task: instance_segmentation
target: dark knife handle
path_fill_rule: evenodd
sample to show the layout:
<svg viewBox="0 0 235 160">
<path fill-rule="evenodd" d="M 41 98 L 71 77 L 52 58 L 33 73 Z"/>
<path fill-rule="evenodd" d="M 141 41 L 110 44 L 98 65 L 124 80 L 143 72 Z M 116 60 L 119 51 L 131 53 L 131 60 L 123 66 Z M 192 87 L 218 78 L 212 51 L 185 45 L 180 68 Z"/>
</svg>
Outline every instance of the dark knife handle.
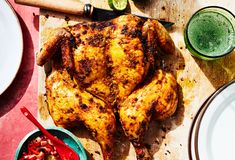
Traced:
<svg viewBox="0 0 235 160">
<path fill-rule="evenodd" d="M 89 4 L 84 4 L 78 1 L 64 0 L 15 0 L 15 2 L 20 4 L 32 6 L 42 8 L 44 9 L 56 11 L 71 14 L 78 15 L 88 17 L 92 15 L 93 8 L 94 7 Z"/>
</svg>

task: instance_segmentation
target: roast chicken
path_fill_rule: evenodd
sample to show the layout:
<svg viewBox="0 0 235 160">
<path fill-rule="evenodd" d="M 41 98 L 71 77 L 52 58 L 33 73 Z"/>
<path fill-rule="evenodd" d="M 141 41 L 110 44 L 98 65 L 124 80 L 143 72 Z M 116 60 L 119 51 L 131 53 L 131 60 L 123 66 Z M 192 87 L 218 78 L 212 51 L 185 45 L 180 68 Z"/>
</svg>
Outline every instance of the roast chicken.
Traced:
<svg viewBox="0 0 235 160">
<path fill-rule="evenodd" d="M 131 15 L 124 15 L 115 19 L 104 22 L 81 22 L 73 26 L 55 29 L 53 35 L 45 43 L 37 56 L 37 64 L 41 66 L 51 60 L 52 62 L 52 70 L 46 79 L 46 94 L 49 111 L 56 125 L 64 127 L 76 127 L 79 123 L 83 123 L 92 134 L 99 144 L 100 144 L 104 159 L 108 160 L 112 158 L 112 151 L 116 130 L 117 121 L 120 121 L 124 132 L 134 146 L 136 151 L 137 159 L 151 159 L 151 156 L 143 144 L 143 139 L 149 125 L 150 119 L 163 120 L 173 115 L 177 107 L 178 98 L 177 93 L 177 83 L 173 75 L 164 71 L 157 66 L 159 54 L 169 54 L 174 53 L 175 47 L 171 38 L 163 26 L 156 20 L 144 19 Z"/>
</svg>

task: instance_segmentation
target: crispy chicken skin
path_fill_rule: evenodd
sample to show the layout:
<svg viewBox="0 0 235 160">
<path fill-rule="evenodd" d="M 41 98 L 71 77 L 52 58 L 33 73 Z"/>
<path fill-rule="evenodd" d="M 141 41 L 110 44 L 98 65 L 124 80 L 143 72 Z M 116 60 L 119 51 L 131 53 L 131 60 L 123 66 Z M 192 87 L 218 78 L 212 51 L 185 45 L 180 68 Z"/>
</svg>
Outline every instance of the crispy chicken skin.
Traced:
<svg viewBox="0 0 235 160">
<path fill-rule="evenodd" d="M 109 61 L 108 65 L 109 65 L 111 69 L 112 85 L 112 89 L 116 96 L 116 100 L 118 103 L 122 101 L 131 93 L 138 84 L 142 81 L 145 69 L 145 56 L 143 50 L 143 46 L 141 42 L 141 32 L 143 21 L 139 18 L 135 16 L 121 16 L 113 20 L 114 27 L 111 28 L 111 32 L 110 36 L 107 41 L 105 54 L 109 57 Z"/>
<path fill-rule="evenodd" d="M 37 56 L 37 64 L 41 66 L 56 55 L 61 56 L 61 63 L 54 65 L 53 71 L 46 79 L 47 99 L 50 113 L 56 125 L 67 127 L 74 126 L 81 121 L 92 133 L 102 148 L 104 160 L 111 159 L 114 134 L 116 130 L 116 122 L 114 113 L 119 114 L 121 124 L 126 135 L 135 147 L 137 159 L 150 159 L 152 158 L 143 144 L 143 140 L 145 133 L 148 129 L 149 123 L 152 118 L 158 120 L 163 120 L 172 115 L 175 111 L 178 103 L 177 90 L 177 83 L 173 75 L 165 72 L 157 68 L 158 59 L 157 58 L 159 53 L 174 53 L 175 47 L 173 42 L 165 28 L 157 20 L 144 20 L 132 15 L 124 15 L 110 21 L 104 22 L 82 22 L 75 25 L 64 28 L 57 29 L 52 37 L 49 38 Z"/>
<path fill-rule="evenodd" d="M 41 52 L 38 52 L 36 61 L 39 66 L 41 66 L 45 64 L 49 59 L 51 59 L 56 52 L 61 49 L 62 46 L 65 42 L 66 41 L 70 39 L 71 35 L 68 31 L 63 28 L 59 28 L 55 30 L 54 30 L 52 35 L 43 46 L 40 51 Z M 62 54 L 64 57 L 67 57 L 67 55 L 65 56 Z M 70 49 L 69 47 L 68 49 Z"/>
<path fill-rule="evenodd" d="M 178 102 L 178 88 L 176 80 L 173 74 L 165 72 L 159 69 L 156 73 L 157 76 L 155 77 L 156 85 L 160 86 L 159 87 L 158 89 L 159 95 L 156 105 L 154 107 L 154 112 L 155 110 L 153 117 L 156 120 L 160 120 L 160 121 L 164 120 L 168 118 L 174 114 L 176 110 Z"/>
<path fill-rule="evenodd" d="M 147 35 L 150 37 L 151 37 L 152 42 L 154 42 L 154 45 L 151 46 L 155 51 L 168 54 L 173 54 L 175 51 L 175 47 L 174 43 L 171 38 L 169 34 L 162 24 L 160 23 L 156 20 L 152 20 L 148 19 L 144 24 L 143 27 L 142 32 L 143 30 L 143 35 Z"/>
<path fill-rule="evenodd" d="M 69 27 L 69 31 L 74 38 L 74 43 L 75 47 L 73 49 L 73 62 L 75 66 L 75 70 L 72 73 L 75 77 L 80 87 L 85 88 L 89 92 L 103 100 L 108 103 L 112 103 L 114 100 L 114 95 L 111 91 L 110 86 L 111 84 L 109 70 L 107 62 L 106 64 L 107 59 L 107 55 L 103 53 L 105 53 L 106 44 L 107 38 L 110 32 L 105 23 L 80 23 L 76 25 Z"/>
<path fill-rule="evenodd" d="M 39 65 L 43 65 L 47 59 L 48 59 L 60 49 L 62 53 L 63 64 L 77 80 L 80 88 L 84 88 L 89 92 L 108 103 L 112 103 L 116 101 L 121 101 L 129 95 L 137 85 L 142 81 L 144 73 L 148 71 L 145 68 L 147 61 L 143 49 L 141 30 L 142 30 L 143 20 L 135 16 L 130 15 L 128 16 L 121 16 L 109 22 L 85 22 L 63 29 L 59 29 L 55 34 L 43 47 L 42 51 L 38 54 L 37 63 Z M 71 42 L 71 46 L 64 44 L 67 42 Z"/>
<path fill-rule="evenodd" d="M 135 147 L 137 155 L 137 159 L 148 159 L 150 158 L 148 153 L 142 142 L 149 125 L 149 123 L 154 112 L 156 112 L 156 119 L 160 120 L 164 118 L 170 117 L 175 111 L 177 106 L 177 88 L 175 79 L 173 75 L 169 73 L 164 72 L 161 70 L 157 70 L 152 79 L 148 81 L 142 86 L 130 94 L 126 100 L 121 103 L 119 107 L 119 111 L 120 121 L 126 135 Z"/>
<path fill-rule="evenodd" d="M 113 112 L 110 106 L 104 103 L 102 100 L 98 99 L 85 91 L 78 88 L 76 81 L 72 80 L 66 69 L 58 68 L 52 72 L 46 81 L 47 99 L 48 104 L 50 113 L 56 125 L 67 128 L 75 125 L 81 122 L 89 129 L 101 147 L 104 159 L 110 159 L 112 154 L 113 141 L 114 135 L 116 131 L 116 120 Z"/>
</svg>

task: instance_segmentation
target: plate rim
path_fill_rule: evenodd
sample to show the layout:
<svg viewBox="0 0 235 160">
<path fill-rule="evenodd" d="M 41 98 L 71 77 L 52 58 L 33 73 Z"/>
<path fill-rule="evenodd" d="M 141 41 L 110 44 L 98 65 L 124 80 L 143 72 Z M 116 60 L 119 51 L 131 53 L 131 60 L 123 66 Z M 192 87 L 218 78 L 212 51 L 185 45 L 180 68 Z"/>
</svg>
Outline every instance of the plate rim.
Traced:
<svg viewBox="0 0 235 160">
<path fill-rule="evenodd" d="M 195 137 L 197 130 L 196 132 L 197 125 L 198 127 L 199 120 L 202 115 L 202 113 L 206 108 L 207 105 L 215 95 L 217 93 L 215 92 L 211 94 L 203 103 L 196 113 L 190 127 L 188 141 L 188 152 L 189 158 L 190 160 L 194 160 L 193 156 L 194 158 L 195 156 L 197 160 L 198 158 L 195 152 L 196 152 L 195 149 L 195 145 L 196 139 L 195 140 L 196 135 Z M 194 148 L 192 148 L 193 146 Z"/>
<path fill-rule="evenodd" d="M 212 95 L 208 100 L 208 101 L 205 105 L 205 106 L 200 107 L 205 109 L 201 109 L 201 113 L 198 115 L 200 115 L 197 120 L 194 121 L 197 121 L 195 132 L 195 137 L 192 137 L 196 140 L 194 140 L 194 144 L 195 142 L 194 147 L 196 159 L 200 159 L 198 146 L 198 142 L 199 132 L 202 120 L 204 116 L 212 101 L 219 95 L 220 95 L 220 93 L 230 86 L 230 85 L 235 84 L 235 79 L 233 80 L 232 80 L 226 84 L 222 86 L 212 94 Z M 191 139 L 188 140 L 191 141 Z M 192 130 L 193 132 L 193 127 Z M 190 147 L 189 149 L 191 149 Z"/>
<path fill-rule="evenodd" d="M 0 95 L 1 95 L 7 90 L 14 80 L 18 72 L 22 61 L 23 55 L 24 45 L 23 38 L 23 34 L 22 30 L 21 25 L 16 12 L 9 1 L 7 0 L 5 0 L 1 2 L 0 3 L 5 3 L 11 11 L 11 13 L 14 18 L 17 25 L 15 27 L 20 31 L 19 34 L 19 42 L 18 42 L 20 47 L 19 54 L 19 60 L 15 66 L 16 66 L 15 69 L 14 73 L 11 75 L 9 79 L 5 85 L 1 91 L 0 89 Z"/>
</svg>

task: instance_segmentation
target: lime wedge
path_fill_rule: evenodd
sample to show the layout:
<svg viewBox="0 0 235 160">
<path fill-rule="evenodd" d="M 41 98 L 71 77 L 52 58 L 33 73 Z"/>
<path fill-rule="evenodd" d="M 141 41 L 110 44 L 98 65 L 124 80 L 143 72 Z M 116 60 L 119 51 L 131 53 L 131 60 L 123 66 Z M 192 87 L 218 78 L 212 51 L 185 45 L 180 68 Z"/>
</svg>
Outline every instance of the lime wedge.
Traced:
<svg viewBox="0 0 235 160">
<path fill-rule="evenodd" d="M 122 11 L 126 9 L 128 2 L 127 4 L 127 0 L 108 0 L 108 3 L 111 8 L 115 10 Z"/>
</svg>

